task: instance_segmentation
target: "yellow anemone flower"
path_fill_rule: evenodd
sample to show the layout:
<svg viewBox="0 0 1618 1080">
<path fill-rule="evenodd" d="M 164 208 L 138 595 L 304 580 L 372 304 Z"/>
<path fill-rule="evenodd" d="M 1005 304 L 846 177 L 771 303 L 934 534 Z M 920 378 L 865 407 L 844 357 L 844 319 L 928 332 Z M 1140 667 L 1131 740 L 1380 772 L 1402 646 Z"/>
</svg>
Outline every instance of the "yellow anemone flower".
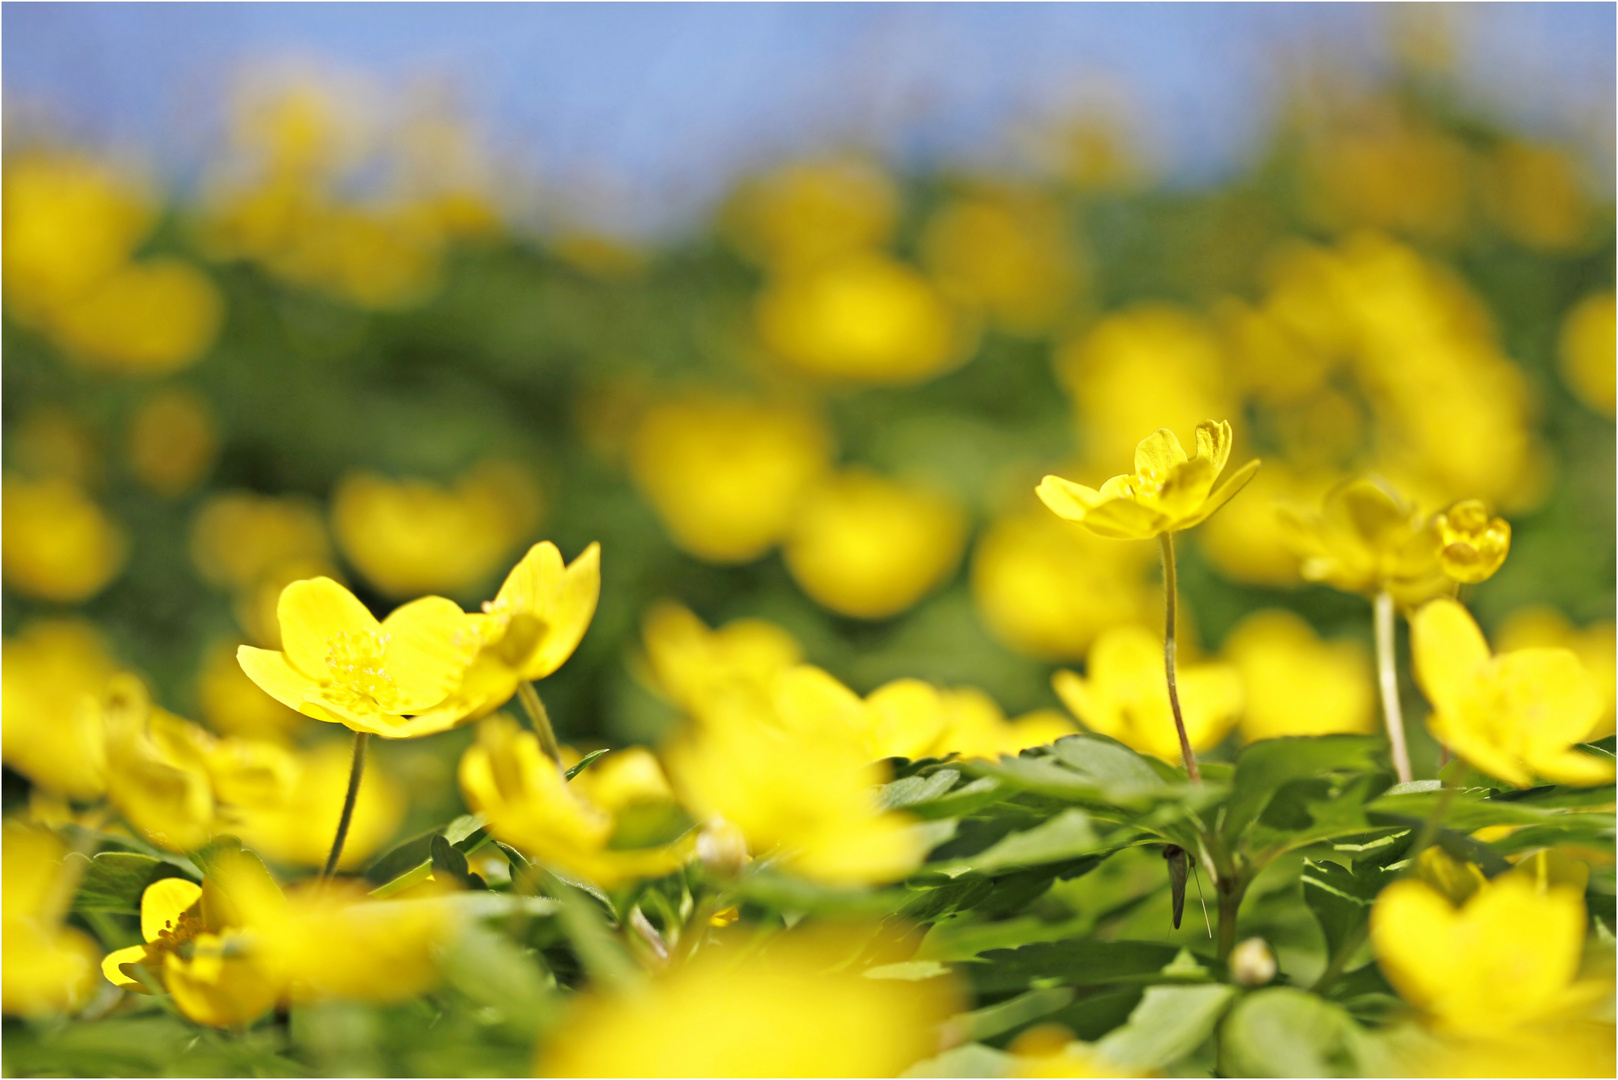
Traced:
<svg viewBox="0 0 1618 1080">
<path fill-rule="evenodd" d="M 1087 678 L 1062 670 L 1053 677 L 1053 687 L 1066 705 L 1089 730 L 1117 739 L 1136 750 L 1175 763 L 1182 757 L 1164 676 L 1162 643 L 1149 631 L 1136 625 L 1110 629 L 1097 640 L 1087 659 Z M 1211 663 L 1180 667 L 1177 683 L 1187 735 L 1194 751 L 1201 752 L 1214 747 L 1232 727 L 1242 709 L 1242 683 L 1236 669 L 1226 664 Z"/>
<path fill-rule="evenodd" d="M 1243 741 L 1290 736 L 1308 736 L 1335 733 L 1371 733 L 1376 730 L 1375 685 L 1370 657 L 1361 643 L 1343 640 L 1323 642 L 1307 622 L 1284 609 L 1265 609 L 1245 617 L 1226 638 L 1223 654 L 1241 675 L 1246 701 L 1240 728 Z"/>
<path fill-rule="evenodd" d="M 1528 786 L 1537 776 L 1559 783 L 1589 785 L 1612 783 L 1613 764 L 1572 748 L 1589 737 L 1602 717 L 1603 703 L 1595 685 L 1572 650 L 1561 648 L 1529 648 L 1493 657 L 1483 635 L 1464 606 L 1443 597 L 1422 607 L 1411 617 L 1411 638 L 1416 680 L 1434 708 L 1427 724 L 1437 738 L 1474 767 L 1516 786 Z"/>
<path fill-rule="evenodd" d="M 777 675 L 802 661 L 802 648 L 787 630 L 761 619 L 737 619 L 718 629 L 709 629 L 697 615 L 680 605 L 667 601 L 656 604 L 645 616 L 642 627 L 647 665 L 658 690 L 676 705 L 699 718 L 705 702 L 721 687 L 733 684 L 753 686 L 762 694 Z"/>
<path fill-rule="evenodd" d="M 1301 574 L 1306 580 L 1328 584 L 1343 591 L 1372 595 L 1386 590 L 1404 604 L 1415 604 L 1441 593 L 1449 587 L 1438 566 L 1433 529 L 1416 507 L 1383 481 L 1359 478 L 1340 485 L 1327 494 L 1320 512 L 1302 512 L 1284 505 L 1277 509 L 1289 532 L 1291 544 L 1302 558 Z"/>
<path fill-rule="evenodd" d="M 102 794 L 106 787 L 105 736 L 96 702 L 117 670 L 101 634 L 88 622 L 66 619 L 35 619 L 24 624 L 17 636 L 5 638 L 0 648 L 0 755 L 6 764 L 29 778 L 35 785 L 77 800 L 90 800 Z"/>
<path fill-rule="evenodd" d="M 488 715 L 511 698 L 520 683 L 540 679 L 554 673 L 574 652 L 593 618 L 600 592 L 600 545 L 593 543 L 566 567 L 556 546 L 548 541 L 534 545 L 508 576 L 493 601 L 484 602 L 482 613 L 468 616 L 476 628 L 480 646 L 455 691 L 436 706 L 412 718 L 412 734 L 428 734 Z"/>
<path fill-rule="evenodd" d="M 1216 490 L 1212 487 L 1228 460 L 1233 438 L 1229 422 L 1202 421 L 1196 428 L 1197 455 L 1189 458 L 1171 429 L 1159 428 L 1140 443 L 1135 453 L 1135 473 L 1112 477 L 1097 490 L 1054 476 L 1046 476 L 1036 491 L 1044 503 L 1060 517 L 1079 524 L 1099 536 L 1115 539 L 1142 539 L 1191 528 L 1219 509 L 1251 479 L 1261 463 L 1256 459 L 1239 468 Z"/>
<path fill-rule="evenodd" d="M 390 738 L 407 738 L 443 729 L 436 721 L 418 725 L 408 718 L 438 705 L 457 688 L 481 641 L 479 627 L 450 600 L 429 596 L 404 605 L 379 622 L 351 592 L 328 577 L 293 582 L 282 591 L 277 610 L 284 652 L 242 645 L 237 659 L 248 676 L 271 696 L 313 718 Z"/>
<path fill-rule="evenodd" d="M 61 921 L 73 888 L 63 880 L 65 844 L 51 831 L 10 819 L 4 824 L 0 881 L 3 885 L 3 938 L 4 962 L 0 977 L 0 1010 L 9 1015 L 41 1015 L 72 1010 L 91 996 L 98 947 L 83 931 L 63 926 Z"/>
<path fill-rule="evenodd" d="M 1434 528 L 1437 535 L 1438 561 L 1445 574 L 1457 582 L 1472 584 L 1485 580 L 1496 572 L 1503 563 L 1509 550 L 1511 532 L 1509 523 L 1498 517 L 1491 517 L 1485 504 L 1476 499 L 1461 501 L 1434 518 Z"/>
</svg>

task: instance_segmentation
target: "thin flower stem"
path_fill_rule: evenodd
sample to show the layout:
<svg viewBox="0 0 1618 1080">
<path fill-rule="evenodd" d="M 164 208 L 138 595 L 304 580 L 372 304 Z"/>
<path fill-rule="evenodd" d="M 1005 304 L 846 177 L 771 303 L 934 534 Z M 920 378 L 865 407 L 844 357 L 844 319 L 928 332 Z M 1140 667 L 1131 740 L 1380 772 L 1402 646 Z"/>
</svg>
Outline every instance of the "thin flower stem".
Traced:
<svg viewBox="0 0 1618 1080">
<path fill-rule="evenodd" d="M 322 881 L 332 875 L 340 859 L 355 807 L 362 776 L 369 733 L 356 730 L 353 745 L 351 770 L 344 802 L 333 844 L 321 876 Z"/>
<path fill-rule="evenodd" d="M 1399 783 L 1409 783 L 1412 777 L 1399 696 L 1395 652 L 1395 610 L 1393 597 L 1385 590 L 1377 594 L 1374 601 L 1376 646 L 1379 680 L 1384 716 L 1396 775 Z"/>
<path fill-rule="evenodd" d="M 1177 687 L 1176 664 L 1176 644 L 1177 584 L 1175 558 L 1171 532 L 1159 533 L 1164 578 L 1166 619 L 1164 654 L 1165 658 L 1165 672 L 1171 708 L 1183 757 L 1189 777 L 1193 783 L 1200 783 L 1200 774 L 1185 727 Z"/>
<path fill-rule="evenodd" d="M 561 763 L 560 748 L 547 711 L 532 683 L 525 680 L 519 682 L 517 694 L 538 736 L 543 750 L 560 767 Z"/>
</svg>

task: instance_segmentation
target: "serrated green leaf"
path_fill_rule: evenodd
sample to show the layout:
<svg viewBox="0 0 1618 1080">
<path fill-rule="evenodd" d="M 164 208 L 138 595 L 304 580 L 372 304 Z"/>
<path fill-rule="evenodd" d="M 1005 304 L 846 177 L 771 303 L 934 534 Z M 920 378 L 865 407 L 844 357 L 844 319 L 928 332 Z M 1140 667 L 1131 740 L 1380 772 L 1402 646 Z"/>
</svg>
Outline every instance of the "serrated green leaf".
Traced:
<svg viewBox="0 0 1618 1080">
<path fill-rule="evenodd" d="M 987 951 L 959 966 L 978 991 L 986 994 L 1016 992 L 1042 986 L 1084 986 L 1126 982 L 1151 982 L 1161 979 L 1163 967 L 1173 961 L 1179 950 L 1172 945 L 1139 941 L 1103 941 L 1085 939 L 1031 944 L 1014 949 Z"/>
<path fill-rule="evenodd" d="M 1335 956 L 1360 934 L 1376 895 L 1399 875 L 1372 864 L 1357 864 L 1352 871 L 1332 862 L 1317 862 L 1305 859 L 1301 878 L 1303 898 L 1324 933 L 1329 956 Z"/>
<path fill-rule="evenodd" d="M 930 802 L 950 791 L 962 775 L 957 770 L 944 768 L 927 775 L 911 775 L 884 785 L 878 792 L 879 804 L 886 809 L 897 809 L 910 807 L 916 804 Z"/>
<path fill-rule="evenodd" d="M 1364 1075 L 1359 1053 L 1364 1034 L 1344 1008 L 1298 988 L 1274 986 L 1248 994 L 1232 1008 L 1221 1029 L 1223 1060 L 1229 1075 L 1263 1077 L 1344 1077 Z"/>
<path fill-rule="evenodd" d="M 1010 870 L 1068 860 L 1106 850 L 1113 850 L 1125 843 L 1127 838 L 1121 837 L 1109 843 L 1103 841 L 1084 812 L 1076 808 L 1066 810 L 1057 816 L 1030 829 L 1011 833 L 979 854 L 928 867 L 946 873 L 971 872 L 991 876 Z"/>
<path fill-rule="evenodd" d="M 151 883 L 171 877 L 191 877 L 172 863 L 142 854 L 117 852 L 105 852 L 88 859 L 75 852 L 67 857 L 80 860 L 84 864 L 72 905 L 74 911 L 139 915 L 142 894 Z"/>
<path fill-rule="evenodd" d="M 1124 1025 L 1109 1033 L 1096 1043 L 1097 1052 L 1122 1068 L 1139 1071 L 1159 1071 L 1194 1052 L 1208 1040 L 1236 994 L 1236 987 L 1220 984 L 1188 986 L 1150 986 Z"/>
<path fill-rule="evenodd" d="M 1233 846 L 1238 843 L 1242 835 L 1264 812 L 1280 789 L 1292 782 L 1316 779 L 1329 772 L 1344 770 L 1381 775 L 1386 769 L 1382 741 L 1368 736 L 1344 735 L 1300 736 L 1261 740 L 1247 745 L 1237 759 L 1230 795 L 1220 822 L 1221 830 Z"/>
</svg>

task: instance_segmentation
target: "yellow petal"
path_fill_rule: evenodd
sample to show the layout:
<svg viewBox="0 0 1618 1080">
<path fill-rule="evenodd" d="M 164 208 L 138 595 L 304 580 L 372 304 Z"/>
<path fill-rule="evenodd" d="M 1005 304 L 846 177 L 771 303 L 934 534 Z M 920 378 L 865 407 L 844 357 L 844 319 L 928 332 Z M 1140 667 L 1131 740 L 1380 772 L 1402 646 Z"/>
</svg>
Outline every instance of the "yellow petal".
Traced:
<svg viewBox="0 0 1618 1080">
<path fill-rule="evenodd" d="M 1437 711 L 1448 714 L 1459 713 L 1464 698 L 1475 685 L 1490 658 L 1488 645 L 1477 625 L 1465 608 L 1452 599 L 1440 598 L 1421 607 L 1410 620 L 1412 649 L 1416 681 Z"/>
<path fill-rule="evenodd" d="M 163 930 L 172 929 L 179 924 L 182 915 L 202 898 L 202 887 L 185 878 L 166 878 L 149 885 L 141 897 L 141 935 L 149 942 L 156 941 Z"/>
<path fill-rule="evenodd" d="M 277 603 L 277 615 L 287 660 L 296 668 L 308 675 L 315 676 L 325 671 L 330 640 L 342 634 L 362 634 L 378 631 L 380 627 L 374 616 L 349 590 L 326 576 L 291 582 L 283 590 Z"/>
<path fill-rule="evenodd" d="M 1197 456 L 1212 461 L 1215 477 L 1222 471 L 1228 460 L 1233 441 L 1231 425 L 1226 421 L 1218 421 L 1206 420 L 1196 427 Z"/>
<path fill-rule="evenodd" d="M 940 752 L 939 739 L 944 733 L 947 720 L 943 702 L 936 688 L 920 680 L 908 678 L 888 683 L 874 691 L 866 701 L 871 749 L 873 758 L 902 757 L 914 760 L 931 753 Z"/>
<path fill-rule="evenodd" d="M 1089 510 L 1106 500 L 1097 490 L 1048 474 L 1036 489 L 1036 493 L 1046 506 L 1060 517 L 1070 521 L 1083 522 Z"/>
<path fill-rule="evenodd" d="M 1126 499 L 1113 499 L 1092 510 L 1080 523 L 1096 535 L 1110 539 L 1147 539 L 1161 532 L 1166 521 L 1163 515 L 1136 502 Z"/>
<path fill-rule="evenodd" d="M 1188 528 L 1204 521 L 1237 494 L 1251 479 L 1261 465 L 1261 460 L 1255 459 L 1242 466 L 1206 498 L 1202 505 L 1180 528 Z"/>
<path fill-rule="evenodd" d="M 559 550 L 553 542 L 544 541 L 533 545 L 508 575 L 497 594 L 492 606 L 498 610 L 535 612 L 540 610 L 564 571 L 564 562 Z"/>
<path fill-rule="evenodd" d="M 1536 752 L 1549 751 L 1559 752 L 1582 740 L 1602 712 L 1603 704 L 1593 683 L 1578 656 L 1567 648 L 1533 647 L 1505 654 L 1494 661 L 1494 673 L 1503 700 L 1521 715 L 1520 724 L 1530 756 Z"/>
<path fill-rule="evenodd" d="M 122 971 L 122 966 L 126 964 L 138 964 L 146 959 L 146 948 L 140 944 L 116 950 L 106 955 L 102 961 L 102 973 L 108 981 L 121 988 L 143 993 L 147 992 L 143 984 Z"/>
<path fill-rule="evenodd" d="M 1109 710 L 1105 709 L 1084 678 L 1069 670 L 1062 670 L 1055 673 L 1052 680 L 1053 687 L 1063 704 L 1089 730 L 1115 737 L 1119 731 L 1118 725 L 1113 721 Z"/>
<path fill-rule="evenodd" d="M 1134 471 L 1138 474 L 1166 474 L 1176 466 L 1188 462 L 1188 457 L 1173 431 L 1167 428 L 1159 428 L 1140 442 L 1137 447 L 1134 459 Z"/>
<path fill-rule="evenodd" d="M 1457 756 L 1484 773 L 1518 787 L 1526 787 L 1533 783 L 1533 775 L 1513 750 L 1501 746 L 1491 730 L 1479 730 L 1475 727 L 1441 712 L 1435 712 L 1429 717 L 1428 726 L 1434 736 Z"/>
<path fill-rule="evenodd" d="M 180 1012 L 195 1022 L 217 1027 L 242 1027 L 269 1010 L 281 992 L 275 980 L 247 955 L 237 955 L 237 950 L 251 948 L 238 935 L 228 933 L 222 938 L 208 933 L 195 940 L 193 959 L 186 960 L 172 953 L 165 959 L 164 982 Z"/>
<path fill-rule="evenodd" d="M 1615 777 L 1614 763 L 1579 751 L 1569 749 L 1564 751 L 1535 755 L 1530 762 L 1534 774 L 1554 783 L 1575 786 L 1599 786 L 1612 784 Z"/>
<path fill-rule="evenodd" d="M 547 625 L 539 644 L 521 671 L 521 677 L 528 680 L 544 678 L 559 668 L 575 650 L 592 620 L 598 603 L 600 588 L 600 544 L 592 543 L 564 572 L 552 591 L 547 610 L 540 612 Z"/>
<path fill-rule="evenodd" d="M 1446 994 L 1451 980 L 1448 967 L 1460 958 L 1447 956 L 1458 914 L 1446 898 L 1423 882 L 1409 878 L 1392 883 L 1379 894 L 1372 909 L 1370 923 L 1372 947 L 1383 974 L 1405 1000 L 1420 1009 L 1428 1010 Z"/>
<path fill-rule="evenodd" d="M 307 699 L 319 694 L 319 684 L 290 665 L 284 653 L 243 645 L 238 647 L 237 658 L 242 669 L 257 686 L 282 704 L 301 711 Z"/>
<path fill-rule="evenodd" d="M 778 712 L 785 727 L 793 731 L 809 734 L 821 733 L 830 738 L 842 738 L 863 732 L 864 705 L 855 693 L 821 668 L 810 665 L 798 665 L 781 674 L 776 683 L 775 695 Z"/>
<path fill-rule="evenodd" d="M 424 597 L 395 609 L 381 625 L 387 639 L 383 662 L 399 694 L 393 711 L 403 714 L 426 709 L 439 704 L 455 690 L 475 655 L 480 642 L 471 620 L 453 601 L 440 597 Z"/>
</svg>

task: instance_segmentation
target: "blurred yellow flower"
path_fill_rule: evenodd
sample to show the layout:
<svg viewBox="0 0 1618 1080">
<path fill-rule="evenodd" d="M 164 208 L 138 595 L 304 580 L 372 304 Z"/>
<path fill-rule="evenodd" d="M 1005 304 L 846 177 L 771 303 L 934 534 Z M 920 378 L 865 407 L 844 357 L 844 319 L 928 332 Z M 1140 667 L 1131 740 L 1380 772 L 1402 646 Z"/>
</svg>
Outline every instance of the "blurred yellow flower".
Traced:
<svg viewBox="0 0 1618 1080">
<path fill-rule="evenodd" d="M 1553 145 L 1508 139 L 1495 150 L 1485 174 L 1486 202 L 1495 220 L 1510 237 L 1529 247 L 1550 252 L 1577 250 L 1590 242 L 1592 219 L 1590 200 L 1584 190 L 1585 180 L 1572 154 Z"/>
<path fill-rule="evenodd" d="M 324 866 L 336 830 L 353 755 L 347 743 L 326 741 L 307 751 L 290 755 L 289 768 L 253 800 L 239 796 L 223 811 L 216 831 L 235 833 L 247 845 L 275 863 L 315 868 Z M 406 795 L 395 778 L 369 756 L 337 870 L 358 871 L 396 834 L 407 807 Z M 264 744 L 246 744 L 238 740 L 225 742 L 211 764 L 217 787 L 231 757 L 251 769 L 259 764 L 249 755 L 263 753 Z"/>
<path fill-rule="evenodd" d="M 1057 672 L 1052 683 L 1066 707 L 1090 730 L 1115 739 L 1137 750 L 1174 763 L 1182 757 L 1164 675 L 1163 645 L 1160 639 L 1141 626 L 1122 626 L 1104 632 L 1091 648 L 1084 678 L 1068 670 Z M 1179 666 L 1178 689 L 1187 735 L 1194 751 L 1203 752 L 1218 744 L 1234 725 L 1243 708 L 1242 679 L 1235 667 L 1220 662 Z"/>
<path fill-rule="evenodd" d="M 9 461 L 18 472 L 32 479 L 58 478 L 85 488 L 96 488 L 104 477 L 104 469 L 95 435 L 84 418 L 56 407 L 47 406 L 29 409 L 11 430 Z"/>
<path fill-rule="evenodd" d="M 1348 641 L 1322 642 L 1308 622 L 1283 609 L 1264 609 L 1245 617 L 1225 640 L 1224 655 L 1241 676 L 1244 704 L 1240 728 L 1243 742 L 1275 737 L 1343 733 L 1373 733 L 1377 727 L 1375 687 L 1370 657 L 1359 643 Z"/>
<path fill-rule="evenodd" d="M 74 620 L 40 619 L 24 623 L 16 636 L 4 639 L 0 676 L 4 704 L 0 704 L 4 762 L 37 785 L 74 800 L 88 801 L 105 791 L 106 752 L 99 701 L 117 669 L 99 632 L 90 623 Z"/>
<path fill-rule="evenodd" d="M 30 481 L 8 474 L 0 491 L 0 516 L 3 520 L 3 535 L 0 539 L 0 561 L 6 586 L 22 594 L 39 599 L 63 603 L 78 603 L 100 592 L 123 568 L 128 545 L 123 531 L 84 491 L 63 480 Z"/>
<path fill-rule="evenodd" d="M 1513 1030 L 1503 1035 L 1472 1034 L 1442 1038 L 1433 1045 L 1418 1046 L 1400 1059 L 1401 1075 L 1440 1078 L 1608 1077 L 1618 1071 L 1614 1048 L 1618 1033 L 1610 1022 L 1577 1021 L 1545 1023 Z"/>
<path fill-rule="evenodd" d="M 651 407 L 640 420 L 630 444 L 630 466 L 633 479 L 679 547 L 701 559 L 714 562 L 748 562 L 760 556 L 785 536 L 804 492 L 828 467 L 830 436 L 820 418 L 797 409 L 725 398 L 690 396 Z"/>
<path fill-rule="evenodd" d="M 1614 733 L 1615 704 L 1618 700 L 1618 631 L 1611 620 L 1598 621 L 1580 630 L 1574 628 L 1562 612 L 1547 606 L 1534 606 L 1514 612 L 1498 629 L 1497 639 L 1501 652 L 1506 653 L 1532 647 L 1556 647 L 1571 649 L 1579 658 L 1604 701 L 1603 717 L 1589 735 L 1589 739 L 1598 739 Z"/>
<path fill-rule="evenodd" d="M 154 392 L 141 401 L 131 421 L 128 440 L 130 470 L 147 489 L 161 496 L 172 497 L 187 493 L 201 482 L 212 465 L 218 449 L 218 430 L 212 411 L 205 399 L 186 389 L 171 388 Z"/>
<path fill-rule="evenodd" d="M 775 355 L 803 371 L 836 380 L 883 385 L 905 385 L 925 381 L 963 363 L 970 355 L 971 334 L 955 311 L 923 276 L 908 266 L 877 252 L 860 252 L 775 279 L 758 298 L 756 312 L 758 327 L 765 346 Z"/>
<path fill-rule="evenodd" d="M 862 470 L 850 468 L 807 492 L 797 510 L 796 521 L 782 547 L 782 556 L 796 583 L 815 601 L 840 614 L 867 619 L 884 619 L 905 610 L 949 576 L 959 563 L 968 528 L 964 513 L 952 499 L 931 489 L 882 478 Z"/>
<path fill-rule="evenodd" d="M 1343 483 L 1327 494 L 1321 511 L 1304 511 L 1284 504 L 1278 509 L 1293 546 L 1302 558 L 1301 574 L 1306 580 L 1326 583 L 1340 590 L 1371 595 L 1385 590 L 1405 605 L 1415 604 L 1450 588 L 1439 569 L 1434 529 L 1417 508 L 1386 483 L 1373 479 L 1358 479 Z"/>
<path fill-rule="evenodd" d="M 612 810 L 601 806 L 565 780 L 557 764 L 544 753 L 536 736 L 502 713 L 479 723 L 476 742 L 463 754 L 459 768 L 460 788 L 469 808 L 485 817 L 491 834 L 552 869 L 608 887 L 639 878 L 659 877 L 677 870 L 684 861 L 684 853 L 676 847 L 664 846 L 635 850 L 610 849 L 616 824 Z"/>
<path fill-rule="evenodd" d="M 354 470 L 340 479 L 332 499 L 332 526 L 343 552 L 365 578 L 389 596 L 402 597 L 432 591 L 459 592 L 478 585 L 539 522 L 540 503 L 537 485 L 517 465 L 486 461 L 463 476 L 449 489 L 421 480 L 390 481 L 373 473 Z"/>
<path fill-rule="evenodd" d="M 1203 524 L 1197 535 L 1197 544 L 1206 558 L 1224 577 L 1246 584 L 1273 586 L 1295 585 L 1300 580 L 1301 560 L 1292 541 L 1291 531 L 1278 510 L 1281 504 L 1317 505 L 1334 484 L 1326 475 L 1300 471 L 1283 462 L 1266 460 L 1265 466 L 1253 478 L 1243 499 L 1231 503 Z"/>
<path fill-rule="evenodd" d="M 1494 574 L 1504 562 L 1509 549 L 1511 532 L 1509 523 L 1498 517 L 1491 517 L 1485 504 L 1478 499 L 1461 501 L 1435 516 L 1433 526 L 1436 533 L 1438 562 L 1446 575 L 1457 582 L 1471 584 L 1485 580 Z"/>
<path fill-rule="evenodd" d="M 39 1016 L 73 1011 L 89 999 L 95 987 L 95 971 L 100 952 L 94 941 L 80 930 L 62 925 L 74 887 L 63 861 L 67 846 L 50 831 L 9 818 L 4 824 L 0 855 L 0 881 L 3 885 L 3 949 L 5 958 L 0 979 L 0 1010 L 7 1015 Z"/>
<path fill-rule="evenodd" d="M 991 525 L 977 541 L 971 568 L 971 586 L 977 610 L 992 634 L 1014 649 L 1050 660 L 1081 660 L 1098 633 L 1114 625 L 1143 621 L 1156 607 L 1155 591 L 1144 581 L 1144 569 L 1152 553 L 1141 545 L 1113 543 L 1067 525 L 1042 510 L 1008 516 Z"/>
<path fill-rule="evenodd" d="M 899 197 L 892 181 L 875 164 L 850 157 L 793 163 L 742 184 L 725 210 L 725 226 L 739 248 L 755 260 L 777 270 L 794 270 L 883 243 L 892 231 L 898 215 Z"/>
<path fill-rule="evenodd" d="M 105 727 L 108 800 L 130 827 L 154 845 L 173 851 L 192 851 L 203 845 L 213 833 L 216 804 L 208 763 L 213 741 L 203 730 L 152 705 L 145 687 L 135 677 L 126 674 L 115 677 L 103 697 L 100 716 Z"/>
<path fill-rule="evenodd" d="M 765 692 L 778 674 L 802 661 L 802 649 L 787 631 L 762 619 L 738 619 L 711 631 L 695 614 L 681 606 L 665 600 L 648 611 L 642 625 L 646 660 L 659 691 L 688 714 L 700 718 L 703 706 L 718 689 L 737 683 Z"/>
<path fill-rule="evenodd" d="M 203 579 L 213 584 L 234 589 L 251 588 L 282 564 L 303 562 L 328 563 L 331 551 L 318 507 L 310 500 L 297 496 L 267 496 L 245 491 L 232 491 L 210 497 L 193 519 L 190 541 L 191 555 Z"/>
<path fill-rule="evenodd" d="M 1189 459 L 1172 431 L 1161 427 L 1139 443 L 1135 453 L 1135 473 L 1110 478 L 1098 491 L 1055 476 L 1046 476 L 1036 491 L 1051 511 L 1099 536 L 1114 539 L 1142 539 L 1194 527 L 1225 504 L 1248 482 L 1261 464 L 1255 459 L 1238 469 L 1216 490 L 1212 487 L 1228 460 L 1233 438 L 1229 422 L 1202 421 L 1196 428 L 1197 455 Z"/>
<path fill-rule="evenodd" d="M 1585 754 L 1572 747 L 1590 738 L 1602 718 L 1602 697 L 1576 655 L 1563 648 L 1529 648 L 1492 658 L 1487 642 L 1466 609 L 1454 601 L 1443 597 L 1426 604 L 1411 617 L 1411 643 L 1416 679 L 1434 709 L 1428 723 L 1435 737 L 1475 768 L 1519 787 L 1528 786 L 1538 776 L 1559 783 L 1592 785 L 1612 782 L 1612 761 Z"/>
<path fill-rule="evenodd" d="M 1581 889 L 1536 879 L 1534 874 L 1516 869 L 1480 886 L 1460 908 L 1424 881 L 1409 878 L 1392 883 L 1379 894 L 1371 912 L 1371 943 L 1381 970 L 1402 997 L 1426 1015 L 1440 1032 L 1497 1038 L 1535 1021 L 1568 1018 L 1587 1008 L 1605 988 L 1576 982 L 1586 927 L 1586 911 Z"/>
<path fill-rule="evenodd" d="M 1015 334 L 1032 335 L 1049 330 L 1078 284 L 1070 231 L 1058 205 L 1037 196 L 1009 192 L 965 198 L 949 203 L 929 221 L 921 242 L 924 263 L 946 296 L 965 307 L 984 310 L 1000 328 Z"/>
<path fill-rule="evenodd" d="M 1612 291 L 1587 295 L 1569 311 L 1563 323 L 1560 338 L 1560 372 L 1565 383 L 1579 400 L 1593 410 L 1611 419 L 1615 413 L 1615 368 L 1613 359 L 1618 350 L 1615 344 L 1615 297 Z"/>
<path fill-rule="evenodd" d="M 973 687 L 960 687 L 941 692 L 945 721 L 944 730 L 937 743 L 940 752 L 955 752 L 964 757 L 993 758 L 1003 754 L 1014 755 L 1026 748 L 1048 744 L 1063 736 L 1077 733 L 1077 728 L 1068 717 L 1053 709 L 1040 709 L 1008 721 L 998 703 L 985 693 Z"/>
<path fill-rule="evenodd" d="M 284 651 L 280 652 L 240 646 L 237 658 L 250 678 L 274 698 L 310 717 L 391 738 L 406 738 L 443 729 L 436 724 L 421 732 L 407 717 L 433 708 L 457 689 L 481 642 L 478 625 L 452 602 L 440 597 L 427 597 L 405 604 L 380 622 L 348 591 L 327 577 L 291 583 L 282 593 L 277 609 Z"/>
<path fill-rule="evenodd" d="M 1292 406 L 1316 393 L 1337 365 L 1338 356 L 1294 327 L 1273 292 L 1267 303 L 1255 309 L 1233 298 L 1223 298 L 1212 309 L 1226 338 L 1225 360 L 1232 380 L 1246 394 L 1276 407 Z"/>
<path fill-rule="evenodd" d="M 1093 1078 L 1129 1077 L 1139 1075 L 1122 1069 L 1100 1054 L 1093 1045 L 1075 1039 L 1071 1030 L 1058 1023 L 1042 1023 L 1023 1031 L 1006 1048 L 1014 1059 L 1008 1075 L 1021 1078 L 1070 1077 Z"/>
<path fill-rule="evenodd" d="M 226 640 L 215 643 L 206 650 L 197 678 L 196 699 L 201 718 L 214 730 L 224 735 L 256 740 L 286 742 L 305 729 L 309 722 L 308 718 L 264 693 L 244 672 L 235 656 L 240 643 Z"/>
<path fill-rule="evenodd" d="M 1338 122 L 1326 138 L 1318 140 L 1306 161 L 1307 179 L 1303 187 L 1319 218 L 1339 229 L 1363 226 L 1395 230 L 1429 238 L 1457 238 L 1467 222 L 1472 169 L 1465 143 L 1428 125 L 1400 116 L 1392 103 L 1374 102 L 1357 115 Z"/>
<path fill-rule="evenodd" d="M 223 319 L 224 300 L 210 278 L 189 264 L 170 258 L 154 258 L 123 266 L 101 280 L 88 291 L 58 308 L 53 315 L 54 334 L 69 357 L 91 369 L 147 376 L 171 373 L 200 359 L 213 342 Z"/>
<path fill-rule="evenodd" d="M 957 986 L 948 977 L 920 981 L 868 978 L 842 965 L 859 950 L 858 928 L 836 931 L 797 930 L 775 938 L 758 952 L 713 945 L 644 986 L 615 997 L 594 994 L 581 998 L 539 1052 L 536 1076 L 659 1076 L 682 1077 L 807 1076 L 894 1076 L 941 1048 L 943 1022 L 959 1005 Z"/>
</svg>

